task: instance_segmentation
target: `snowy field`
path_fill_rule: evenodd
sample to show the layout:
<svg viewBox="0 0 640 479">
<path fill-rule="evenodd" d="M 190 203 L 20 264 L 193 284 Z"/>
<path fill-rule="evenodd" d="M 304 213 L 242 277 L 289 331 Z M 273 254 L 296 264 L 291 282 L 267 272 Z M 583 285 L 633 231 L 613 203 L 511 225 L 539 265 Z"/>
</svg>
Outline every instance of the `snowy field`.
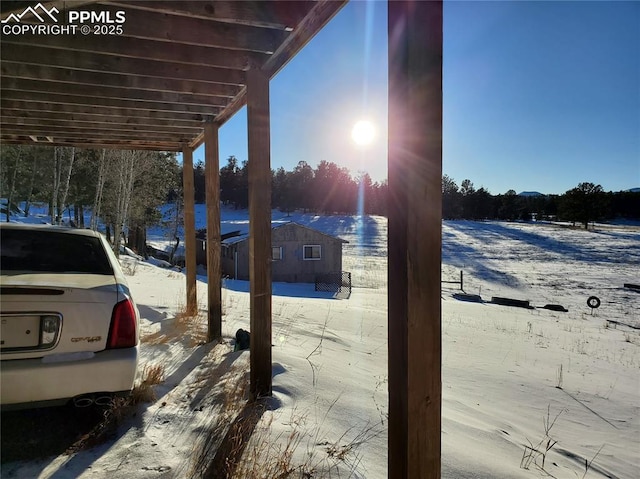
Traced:
<svg viewBox="0 0 640 479">
<path fill-rule="evenodd" d="M 635 478 L 640 470 L 640 329 L 640 293 L 622 286 L 626 283 L 640 283 L 640 227 L 598 225 L 593 232 L 546 224 L 460 221 L 443 223 L 443 280 L 457 280 L 462 269 L 466 293 L 482 296 L 482 303 L 455 300 L 457 285 L 445 283 L 442 294 L 443 318 L 442 476 L 446 478 Z M 315 294 L 312 285 L 273 284 L 273 396 L 264 412 L 253 420 L 252 437 L 244 452 L 251 470 L 251 456 L 269 464 L 290 454 L 291 477 L 385 478 L 387 473 L 386 219 L 379 217 L 276 215 L 273 219 L 293 220 L 346 239 L 343 269 L 353 273 L 354 289 L 349 300 Z M 156 387 L 156 401 L 139 407 L 134 417 L 127 417 L 109 441 L 80 452 L 24 462 L 3 463 L 2 478 L 199 478 L 237 413 L 248 370 L 248 352 L 232 352 L 235 330 L 249 327 L 249 296 L 246 282 L 227 281 L 222 294 L 224 343 L 215 346 L 200 344 L 205 320 L 177 320 L 176 315 L 184 308 L 185 282 L 183 273 L 123 257 L 130 285 L 142 315 L 142 366 L 164 366 L 164 382 Z M 223 233 L 247 224 L 246 211 L 223 210 Z M 494 296 L 530 301 L 534 309 L 501 306 L 487 302 Z M 206 303 L 206 277 L 199 277 L 198 292 L 202 311 Z M 151 240 L 159 246 L 168 241 L 161 229 L 150 231 Z M 598 296 L 602 306 L 592 311 L 586 304 L 589 296 Z M 263 476 L 240 472 L 238 477 L 276 477 L 263 466 Z M 545 304 L 563 305 L 568 312 L 541 309 Z M 204 227 L 199 209 L 197 227 Z"/>
</svg>

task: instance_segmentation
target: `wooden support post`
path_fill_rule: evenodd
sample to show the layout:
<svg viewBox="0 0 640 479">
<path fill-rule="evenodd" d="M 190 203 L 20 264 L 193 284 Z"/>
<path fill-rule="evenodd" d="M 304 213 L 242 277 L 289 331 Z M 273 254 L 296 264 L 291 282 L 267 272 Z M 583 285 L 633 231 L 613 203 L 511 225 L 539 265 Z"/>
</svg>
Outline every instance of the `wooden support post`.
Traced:
<svg viewBox="0 0 640 479">
<path fill-rule="evenodd" d="M 204 127 L 205 157 L 205 170 L 207 221 L 207 271 L 208 293 L 208 327 L 207 342 L 220 341 L 222 336 L 221 283 L 221 264 L 220 201 L 219 158 L 218 135 L 218 125 L 208 121 Z"/>
<path fill-rule="evenodd" d="M 251 68 L 247 73 L 247 105 L 248 127 L 250 238 L 249 239 L 250 281 L 250 326 L 251 332 L 250 355 L 250 387 L 252 396 L 256 398 L 272 394 L 272 358 L 271 343 L 272 339 L 271 242 L 271 181 L 270 158 L 269 79 L 264 72 Z"/>
<path fill-rule="evenodd" d="M 441 463 L 441 190 L 442 164 L 442 1 L 390 1 L 388 5 L 389 65 L 389 223 L 388 227 L 389 269 L 388 287 L 389 367 L 389 479 L 432 479 L 440 477 Z"/>
<path fill-rule="evenodd" d="M 186 278 L 186 310 L 188 315 L 197 315 L 197 310 L 196 267 L 195 209 L 194 204 L 195 200 L 194 183 L 193 158 L 193 149 L 187 145 L 183 145 L 183 190 L 184 204 L 185 256 Z"/>
</svg>

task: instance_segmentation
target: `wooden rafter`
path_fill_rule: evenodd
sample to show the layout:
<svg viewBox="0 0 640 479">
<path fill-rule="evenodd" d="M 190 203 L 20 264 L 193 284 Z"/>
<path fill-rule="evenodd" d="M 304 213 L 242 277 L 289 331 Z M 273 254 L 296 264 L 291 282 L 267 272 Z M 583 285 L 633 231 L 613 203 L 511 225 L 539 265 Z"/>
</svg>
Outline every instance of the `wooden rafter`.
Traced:
<svg viewBox="0 0 640 479">
<path fill-rule="evenodd" d="M 171 144 L 175 142 L 180 143 L 184 143 L 190 138 L 186 135 L 174 135 L 169 142 L 166 134 L 151 132 L 133 132 L 119 131 L 108 134 L 102 131 L 97 132 L 92 130 L 77 132 L 63 131 L 65 130 L 56 131 L 40 128 L 36 129 L 32 128 L 2 128 L 2 136 L 11 135 L 24 135 L 42 137 L 48 136 L 60 140 L 73 141 L 71 140 L 86 141 L 83 137 L 86 135 L 90 138 L 97 141 L 109 141 L 122 140 L 126 142 L 133 142 L 137 140 L 148 143 L 153 142 Z"/>
<path fill-rule="evenodd" d="M 185 44 L 268 53 L 272 53 L 288 34 L 284 30 L 280 30 L 206 20 L 199 18 L 190 18 L 179 15 L 169 15 L 164 12 L 115 7 L 106 5 L 98 5 L 98 10 L 110 12 L 113 17 L 117 11 L 125 10 L 126 14 L 126 21 L 124 25 L 124 36 L 131 38 L 150 39 Z M 138 6 L 143 6 L 147 2 L 139 2 Z"/>
<path fill-rule="evenodd" d="M 72 115 L 77 114 L 102 117 L 108 120 L 115 117 L 129 121 L 168 120 L 177 122 L 186 121 L 204 121 L 208 114 L 184 112 L 147 110 L 134 110 L 121 107 L 74 105 L 65 105 L 63 110 L 57 103 L 49 103 L 45 100 L 41 101 L 25 101 L 15 100 L 15 101 L 0 99 L 1 111 L 11 111 L 18 110 L 26 115 L 31 115 L 31 117 L 38 117 L 38 112 L 43 112 L 59 114 L 68 114 Z"/>
<path fill-rule="evenodd" d="M 198 113 L 202 115 L 210 115 L 215 114 L 218 108 L 208 106 L 179 104 L 172 104 L 164 102 L 160 99 L 156 101 L 143 101 L 136 99 L 124 99 L 126 100 L 107 98 L 93 97 L 65 94 L 33 92 L 28 92 L 21 90 L 3 90 L 0 102 L 3 108 L 13 100 L 28 102 L 56 104 L 60 105 L 58 111 L 65 111 L 67 105 L 89 106 L 113 108 L 123 108 L 132 110 L 149 111 L 149 110 L 171 112 L 178 114 L 183 113 Z"/>
<path fill-rule="evenodd" d="M 179 93 L 187 95 L 193 95 L 212 96 L 225 98 L 227 102 L 238 94 L 242 88 L 237 86 L 221 84 L 216 84 L 187 80 L 180 80 L 150 77 L 145 75 L 124 75 L 111 73 L 76 70 L 46 66 L 21 63 L 1 63 L 1 69 L 4 87 L 4 79 L 14 78 L 18 79 L 43 81 L 45 88 L 51 82 L 72 83 L 76 85 L 86 85 L 97 90 L 107 87 L 137 89 L 146 91 Z"/>
<path fill-rule="evenodd" d="M 135 125 L 153 127 L 153 126 L 170 128 L 179 127 L 202 128 L 203 120 L 182 119 L 178 121 L 174 119 L 150 118 L 128 118 L 121 115 L 106 115 L 100 114 L 94 111 L 89 113 L 55 112 L 37 110 L 15 109 L 4 109 L 0 111 L 0 122 L 11 122 L 19 125 L 24 124 L 33 124 L 33 122 L 40 122 L 44 124 L 54 120 L 58 124 L 74 123 L 79 125 L 86 124 L 100 124 L 102 128 L 109 128 L 110 125 Z"/>
<path fill-rule="evenodd" d="M 59 68 L 104 73 L 111 73 L 128 76 L 137 76 L 196 81 L 234 85 L 242 85 L 246 83 L 244 71 L 238 70 L 198 65 L 180 64 L 155 60 L 125 58 L 108 55 L 75 51 L 72 56 L 66 51 L 62 50 L 13 44 L 10 48 L 3 48 L 0 53 L 0 60 L 2 64 L 13 63 L 29 65 L 51 66 Z"/>
<path fill-rule="evenodd" d="M 103 134 L 104 124 L 102 123 L 83 122 L 82 124 L 72 121 L 46 120 L 40 119 L 13 119 L 9 127 L 4 130 L 9 131 L 15 129 L 35 131 L 48 131 L 52 133 L 67 133 L 90 132 L 95 131 L 95 134 Z M 179 128 L 171 126 L 142 125 L 130 124 L 122 124 L 112 123 L 110 126 L 110 131 L 115 134 L 120 133 L 156 133 L 164 135 L 171 133 L 179 134 L 183 136 L 187 136 L 199 133 L 202 127 L 185 127 Z M 0 122 L 0 129 L 3 125 L 4 117 Z"/>
<path fill-rule="evenodd" d="M 227 102 L 223 97 L 193 95 L 170 92 L 153 92 L 145 90 L 132 89 L 104 86 L 99 91 L 88 85 L 71 83 L 38 81 L 34 80 L 21 80 L 13 78 L 3 78 L 0 95 L 11 96 L 11 91 L 17 91 L 48 94 L 58 94 L 72 96 L 88 97 L 121 100 L 131 100 L 157 102 L 179 105 L 193 105 L 206 106 L 215 111 L 225 106 Z"/>
<path fill-rule="evenodd" d="M 110 5 L 147 11 L 161 12 L 168 14 L 183 16 L 190 18 L 197 18 L 221 22 L 285 30 L 299 24 L 307 14 L 309 10 L 308 0 L 300 1 L 289 1 L 285 3 L 280 1 L 266 0 L 259 2 L 217 1 L 191 1 L 187 0 L 178 2 L 172 1 L 148 1 L 131 4 L 131 2 L 114 1 L 102 2 Z"/>
<path fill-rule="evenodd" d="M 191 45 L 187 48 L 182 44 L 156 40 L 144 39 L 137 39 L 133 41 L 128 37 L 116 35 L 98 36 L 85 36 L 80 43 L 77 37 L 60 35 L 49 38 L 44 46 L 40 36 L 27 34 L 18 39 L 12 38 L 2 40 L 4 45 L 20 44 L 29 46 L 53 48 L 61 50 L 93 53 L 97 53 L 125 58 L 152 59 L 180 64 L 200 65 L 238 70 L 247 70 L 249 63 L 260 63 L 265 61 L 270 55 L 262 53 L 226 49 L 197 45 Z"/>
<path fill-rule="evenodd" d="M 94 149 L 96 148 L 141 150 L 160 151 L 180 151 L 181 147 L 180 143 L 172 142 L 154 142 L 142 140 L 135 140 L 111 139 L 107 140 L 101 139 L 96 139 L 88 140 L 80 138 L 58 139 L 60 138 L 41 136 L 34 137 L 40 140 L 37 142 L 33 140 L 34 135 L 3 135 L 1 139 L 2 144 L 13 144 L 17 145 L 26 144 L 45 144 L 48 146 L 72 146 L 80 148 Z"/>
</svg>

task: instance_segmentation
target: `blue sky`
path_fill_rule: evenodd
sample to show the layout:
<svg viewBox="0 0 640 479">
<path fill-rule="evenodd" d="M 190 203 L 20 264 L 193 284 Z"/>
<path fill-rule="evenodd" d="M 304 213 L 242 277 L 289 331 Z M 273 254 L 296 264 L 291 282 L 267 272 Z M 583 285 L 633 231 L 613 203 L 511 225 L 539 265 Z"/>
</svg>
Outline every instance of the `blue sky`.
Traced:
<svg viewBox="0 0 640 479">
<path fill-rule="evenodd" d="M 443 171 L 460 184 L 465 178 L 497 195 L 510 189 L 562 193 L 585 181 L 601 184 L 608 192 L 640 187 L 640 2 L 453 2 L 444 3 L 444 100 Z M 387 177 L 387 2 L 353 0 L 271 81 L 272 167 L 290 170 L 302 159 L 314 167 L 322 160 L 333 161 L 355 173 L 365 169 L 377 182 Z M 240 160 L 247 160 L 246 109 L 241 110 L 219 130 L 221 167 L 232 154 Z M 376 125 L 376 140 L 366 147 L 357 146 L 350 137 L 354 122 L 366 117 Z M 201 148 L 193 155 L 196 161 L 204 156 Z"/>
</svg>

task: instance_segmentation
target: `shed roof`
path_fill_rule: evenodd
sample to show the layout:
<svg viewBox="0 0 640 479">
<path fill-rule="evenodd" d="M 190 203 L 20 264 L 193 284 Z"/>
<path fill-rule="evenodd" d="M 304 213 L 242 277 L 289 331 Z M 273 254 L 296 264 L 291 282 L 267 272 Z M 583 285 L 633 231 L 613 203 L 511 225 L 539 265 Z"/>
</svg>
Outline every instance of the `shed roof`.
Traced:
<svg viewBox="0 0 640 479">
<path fill-rule="evenodd" d="M 347 0 L 289 1 L 98 1 L 72 0 L 35 2 L 27 1 L 3 1 L 0 5 L 2 28 L 0 55 L 2 81 L 0 93 L 1 111 L 0 142 L 4 144 L 46 144 L 50 145 L 179 151 L 186 145 L 195 148 L 203 142 L 203 123 L 209 121 L 222 124 L 246 104 L 246 73 L 249 68 L 261 69 L 271 78 L 338 12 Z M 95 17 L 93 23 L 80 23 L 70 12 L 84 12 Z M 58 30 L 64 26 L 71 31 Z"/>
<path fill-rule="evenodd" d="M 348 241 L 334 236 L 313 228 L 291 221 L 284 222 L 280 220 L 276 220 L 271 222 L 272 231 L 285 226 L 293 225 L 297 227 L 306 229 L 335 241 L 343 243 L 348 243 Z M 235 244 L 249 239 L 249 225 L 247 224 L 245 230 L 239 230 L 237 235 L 225 238 L 222 239 L 222 244 L 227 245 Z"/>
</svg>

